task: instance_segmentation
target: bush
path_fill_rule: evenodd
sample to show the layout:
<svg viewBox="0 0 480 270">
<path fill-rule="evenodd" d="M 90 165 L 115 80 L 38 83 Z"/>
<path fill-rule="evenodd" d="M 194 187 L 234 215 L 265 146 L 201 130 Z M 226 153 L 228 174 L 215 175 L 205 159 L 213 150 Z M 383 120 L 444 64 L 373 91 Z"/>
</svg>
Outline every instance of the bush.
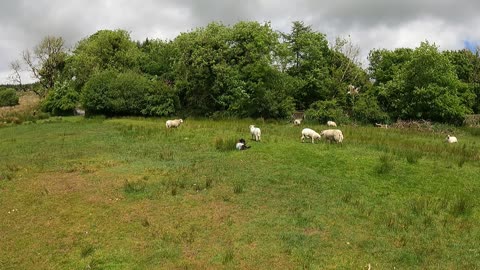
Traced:
<svg viewBox="0 0 480 270">
<path fill-rule="evenodd" d="M 325 123 L 330 120 L 335 121 L 338 123 L 345 123 L 349 121 L 348 116 L 345 115 L 342 108 L 338 105 L 336 100 L 326 100 L 324 101 L 318 101 L 312 104 L 305 114 L 308 119 L 312 119 L 317 120 L 321 123 Z"/>
<path fill-rule="evenodd" d="M 79 101 L 79 95 L 77 91 L 66 82 L 57 83 L 53 89 L 49 93 L 46 98 L 42 103 L 42 109 L 43 111 L 52 113 L 54 115 L 72 115 Z"/>
<path fill-rule="evenodd" d="M 361 122 L 366 123 L 384 123 L 389 122 L 387 113 L 384 112 L 380 107 L 376 98 L 370 95 L 361 95 L 358 99 L 353 108 L 353 118 Z"/>
<path fill-rule="evenodd" d="M 0 107 L 5 106 L 14 106 L 19 104 L 19 98 L 15 90 L 11 88 L 3 88 L 5 89 L 0 89 Z"/>
<path fill-rule="evenodd" d="M 88 114 L 123 115 L 135 115 L 164 116 L 174 114 L 179 105 L 178 98 L 175 92 L 165 84 L 161 82 L 150 80 L 144 76 L 133 72 L 119 73 L 115 71 L 105 71 L 92 77 L 85 85 L 82 91 L 82 103 Z"/>
</svg>

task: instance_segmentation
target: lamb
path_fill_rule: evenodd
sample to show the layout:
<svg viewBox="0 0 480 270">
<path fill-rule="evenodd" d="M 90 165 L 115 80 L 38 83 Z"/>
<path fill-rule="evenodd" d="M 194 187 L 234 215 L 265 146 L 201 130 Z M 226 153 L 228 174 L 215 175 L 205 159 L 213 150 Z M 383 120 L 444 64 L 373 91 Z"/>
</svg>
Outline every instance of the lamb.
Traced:
<svg viewBox="0 0 480 270">
<path fill-rule="evenodd" d="M 313 144 L 315 139 L 320 141 L 321 137 L 322 136 L 315 131 L 309 128 L 305 128 L 302 130 L 302 134 L 301 141 L 304 142 L 305 138 L 311 138 L 312 142 Z"/>
<path fill-rule="evenodd" d="M 300 125 L 302 120 L 303 119 L 294 119 L 293 124 L 296 126 Z"/>
<path fill-rule="evenodd" d="M 381 128 L 383 128 L 387 129 L 388 127 L 388 125 L 387 124 L 383 124 L 375 123 L 375 126 Z"/>
<path fill-rule="evenodd" d="M 256 141 L 260 141 L 261 139 L 261 130 L 257 127 L 253 126 L 255 125 L 250 125 L 249 128 L 250 128 L 250 132 L 252 136 L 252 139 Z"/>
<path fill-rule="evenodd" d="M 166 128 L 175 128 L 179 127 L 182 122 L 183 124 L 183 120 L 181 119 L 176 119 L 172 120 L 167 120 L 166 123 Z"/>
<path fill-rule="evenodd" d="M 447 135 L 446 140 L 447 143 L 457 143 L 458 141 L 456 137 L 454 136 Z"/>
<path fill-rule="evenodd" d="M 330 142 L 342 143 L 343 139 L 344 139 L 342 131 L 337 129 L 326 129 L 328 130 L 323 130 L 320 134 L 320 136 L 322 136 L 327 140 Z"/>
<path fill-rule="evenodd" d="M 333 121 L 327 121 L 327 126 L 332 127 L 337 127 L 337 124 Z"/>
</svg>

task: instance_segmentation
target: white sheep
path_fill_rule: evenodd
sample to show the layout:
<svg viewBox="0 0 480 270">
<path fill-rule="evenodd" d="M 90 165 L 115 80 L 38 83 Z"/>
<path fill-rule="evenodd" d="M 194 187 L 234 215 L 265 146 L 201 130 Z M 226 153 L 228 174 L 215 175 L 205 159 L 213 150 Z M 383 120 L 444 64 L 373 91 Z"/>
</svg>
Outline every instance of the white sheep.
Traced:
<svg viewBox="0 0 480 270">
<path fill-rule="evenodd" d="M 303 119 L 295 119 L 293 122 L 294 125 L 297 126 L 301 124 L 302 120 Z"/>
<path fill-rule="evenodd" d="M 315 139 L 318 140 L 320 140 L 321 136 L 315 131 L 309 128 L 304 128 L 302 131 L 301 141 L 304 142 L 305 138 L 311 138 L 312 142 L 313 144 Z"/>
<path fill-rule="evenodd" d="M 252 139 L 256 141 L 260 141 L 261 139 L 261 132 L 260 128 L 253 126 L 255 125 L 250 125 L 249 128 L 250 128 L 250 132 L 252 136 Z"/>
<path fill-rule="evenodd" d="M 179 127 L 182 122 L 183 124 L 183 120 L 181 119 L 176 119 L 172 120 L 167 120 L 166 123 L 166 128 L 175 128 Z"/>
<path fill-rule="evenodd" d="M 376 127 L 388 129 L 388 125 L 386 124 L 375 123 L 375 125 Z"/>
<path fill-rule="evenodd" d="M 320 135 L 330 142 L 342 143 L 343 139 L 344 139 L 342 131 L 337 129 L 330 129 L 326 130 L 323 130 L 320 134 Z"/>
<path fill-rule="evenodd" d="M 337 127 L 337 124 L 333 121 L 327 121 L 327 126 L 332 127 Z"/>
<path fill-rule="evenodd" d="M 454 136 L 447 135 L 446 140 L 447 143 L 457 143 L 458 141 L 456 137 Z"/>
</svg>

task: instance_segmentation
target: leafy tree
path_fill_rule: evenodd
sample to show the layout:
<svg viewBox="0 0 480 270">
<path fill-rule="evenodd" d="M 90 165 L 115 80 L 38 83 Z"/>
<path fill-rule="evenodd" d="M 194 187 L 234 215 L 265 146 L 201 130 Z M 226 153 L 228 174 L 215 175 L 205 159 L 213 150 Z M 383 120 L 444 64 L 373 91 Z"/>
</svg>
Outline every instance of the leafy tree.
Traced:
<svg viewBox="0 0 480 270">
<path fill-rule="evenodd" d="M 465 50 L 453 51 L 446 51 L 442 53 L 451 61 L 455 68 L 455 72 L 459 78 L 463 83 L 459 90 L 462 97 L 463 104 L 472 109 L 476 113 L 480 113 L 480 59 L 478 50 L 474 53 L 469 50 L 463 49 Z"/>
<path fill-rule="evenodd" d="M 121 72 L 130 71 L 140 72 L 140 65 L 139 63 L 143 56 L 136 43 L 132 41 L 128 32 L 124 30 L 101 30 L 87 38 L 80 41 L 74 50 L 72 56 L 67 59 L 67 69 L 65 73 L 65 79 L 73 79 L 75 89 L 79 91 L 91 76 L 106 70 L 115 70 Z"/>
<path fill-rule="evenodd" d="M 191 32 L 180 34 L 174 41 L 175 45 L 179 51 L 179 58 L 175 66 L 175 86 L 179 93 L 182 105 L 190 114 L 199 115 L 204 115 L 221 109 L 221 104 L 217 99 L 225 90 L 221 85 L 215 86 L 217 71 L 223 71 L 215 66 L 224 65 L 227 63 L 228 40 L 229 30 L 226 26 L 216 23 L 211 23 L 205 28 L 199 28 Z"/>
<path fill-rule="evenodd" d="M 140 50 L 144 53 L 143 57 L 140 61 L 140 67 L 141 71 L 147 74 L 161 78 L 168 83 L 171 84 L 174 82 L 174 63 L 179 57 L 177 49 L 174 42 L 170 41 L 156 40 L 151 40 L 147 39 L 142 43 L 140 45 Z"/>
<path fill-rule="evenodd" d="M 369 65 L 368 70 L 370 78 L 374 81 L 375 86 L 381 85 L 393 80 L 394 76 L 398 73 L 407 62 L 411 60 L 412 56 L 413 50 L 409 48 L 401 48 L 390 51 L 385 49 L 375 50 L 370 51 L 368 58 L 370 64 Z"/>
<path fill-rule="evenodd" d="M 283 35 L 283 36 L 293 54 L 292 61 L 288 69 L 288 74 L 301 80 L 299 87 L 293 94 L 298 109 L 306 109 L 314 102 L 318 100 L 324 100 L 333 98 L 332 85 L 331 77 L 329 71 L 328 60 L 330 56 L 330 52 L 328 46 L 328 42 L 323 34 L 313 31 L 310 26 L 305 26 L 303 22 L 293 22 L 291 33 Z"/>
<path fill-rule="evenodd" d="M 393 79 L 382 86 L 380 94 L 388 101 L 389 111 L 392 117 L 406 119 L 426 119 L 445 122 L 458 123 L 462 121 L 465 114 L 470 111 L 462 102 L 459 92 L 460 83 L 454 71 L 454 67 L 446 57 L 439 52 L 437 47 L 426 42 L 422 42 L 420 46 L 413 51 L 411 60 L 405 63 L 401 69 L 394 75 Z"/>
</svg>

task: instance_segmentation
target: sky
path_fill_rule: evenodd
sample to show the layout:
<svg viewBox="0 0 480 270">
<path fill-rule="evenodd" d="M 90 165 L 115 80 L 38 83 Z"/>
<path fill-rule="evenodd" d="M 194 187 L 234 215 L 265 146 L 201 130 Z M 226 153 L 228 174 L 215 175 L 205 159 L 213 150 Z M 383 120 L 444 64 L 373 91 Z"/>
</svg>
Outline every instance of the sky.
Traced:
<svg viewBox="0 0 480 270">
<path fill-rule="evenodd" d="M 68 47 L 72 47 L 80 40 L 89 36 L 102 29 L 123 29 L 129 31 L 133 40 L 157 39 L 173 39 L 182 32 L 187 32 L 216 20 L 230 26 L 241 20 L 270 22 L 273 29 L 289 33 L 293 21 L 302 21 L 316 31 L 326 34 L 329 41 L 333 41 L 337 37 L 350 37 L 351 41 L 361 49 L 361 56 L 364 66 L 368 65 L 367 56 L 370 50 L 383 48 L 392 49 L 403 47 L 416 48 L 423 41 L 434 43 L 443 50 L 475 49 L 480 43 L 480 1 L 476 0 L 343 0 L 328 1 L 322 0 L 244 0 L 240 1 L 226 0 L 82 0 L 0 0 L 0 83 L 9 83 L 8 75 L 12 73 L 9 66 L 12 61 L 20 59 L 22 51 L 32 48 L 47 36 L 62 36 Z M 28 83 L 32 79 L 24 71 L 22 80 Z"/>
</svg>

